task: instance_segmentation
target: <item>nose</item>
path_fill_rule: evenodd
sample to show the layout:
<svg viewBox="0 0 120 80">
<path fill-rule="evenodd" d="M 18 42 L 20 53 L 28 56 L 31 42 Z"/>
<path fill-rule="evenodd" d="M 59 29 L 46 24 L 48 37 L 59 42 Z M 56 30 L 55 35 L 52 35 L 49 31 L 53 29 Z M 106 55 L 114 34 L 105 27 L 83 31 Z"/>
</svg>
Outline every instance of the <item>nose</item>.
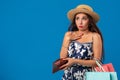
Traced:
<svg viewBox="0 0 120 80">
<path fill-rule="evenodd" d="M 81 25 L 82 24 L 82 20 L 79 20 L 79 24 Z"/>
</svg>

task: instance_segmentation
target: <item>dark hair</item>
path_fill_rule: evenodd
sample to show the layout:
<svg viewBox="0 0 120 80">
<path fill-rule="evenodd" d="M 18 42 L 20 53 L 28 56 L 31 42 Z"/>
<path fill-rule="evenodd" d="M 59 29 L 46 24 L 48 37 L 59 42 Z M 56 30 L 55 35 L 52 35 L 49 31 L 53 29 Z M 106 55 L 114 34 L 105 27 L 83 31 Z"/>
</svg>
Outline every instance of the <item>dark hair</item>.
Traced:
<svg viewBox="0 0 120 80">
<path fill-rule="evenodd" d="M 88 16 L 89 20 L 89 27 L 88 25 L 89 31 L 98 33 L 101 37 L 102 41 L 102 57 L 103 55 L 102 61 L 104 57 L 104 55 L 103 57 L 104 53 L 103 40 L 102 34 L 96 24 L 93 18 L 89 15 L 85 13 L 83 14 L 86 14 Z M 78 29 L 75 23 L 75 19 L 77 14 L 82 13 L 80 12 L 78 13 L 76 13 L 71 24 L 70 25 L 68 29 L 68 31 L 78 31 Z"/>
</svg>

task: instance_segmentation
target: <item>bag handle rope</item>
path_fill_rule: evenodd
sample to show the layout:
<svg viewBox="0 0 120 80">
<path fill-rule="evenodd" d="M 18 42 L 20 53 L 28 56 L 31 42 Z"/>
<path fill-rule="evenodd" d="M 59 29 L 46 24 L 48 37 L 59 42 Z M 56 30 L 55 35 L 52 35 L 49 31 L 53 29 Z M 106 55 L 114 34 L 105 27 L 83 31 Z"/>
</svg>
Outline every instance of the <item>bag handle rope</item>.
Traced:
<svg viewBox="0 0 120 80">
<path fill-rule="evenodd" d="M 106 72 L 102 66 L 102 64 L 100 60 L 96 58 L 92 59 L 95 60 L 96 63 L 99 68 L 100 69 L 104 72 Z M 96 71 L 97 71 L 95 68 L 93 69 Z"/>
</svg>

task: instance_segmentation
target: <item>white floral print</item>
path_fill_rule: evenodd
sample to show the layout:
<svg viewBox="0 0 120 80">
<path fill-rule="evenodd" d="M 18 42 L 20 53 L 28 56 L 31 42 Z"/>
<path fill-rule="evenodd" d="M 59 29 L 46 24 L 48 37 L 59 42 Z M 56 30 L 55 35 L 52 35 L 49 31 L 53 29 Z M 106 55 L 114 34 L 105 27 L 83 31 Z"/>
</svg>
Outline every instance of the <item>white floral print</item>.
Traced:
<svg viewBox="0 0 120 80">
<path fill-rule="evenodd" d="M 93 54 L 92 49 L 92 42 L 90 43 L 80 43 L 76 41 L 72 41 L 69 46 L 68 51 L 68 56 L 69 58 L 80 59 L 88 60 L 92 59 L 93 56 L 91 55 Z M 92 68 L 89 66 L 83 66 L 79 64 L 73 64 L 72 66 L 68 68 L 64 71 L 64 76 L 63 74 L 62 80 L 85 80 L 85 76 L 84 75 L 86 71 L 89 72 L 87 71 L 92 71 Z"/>
</svg>

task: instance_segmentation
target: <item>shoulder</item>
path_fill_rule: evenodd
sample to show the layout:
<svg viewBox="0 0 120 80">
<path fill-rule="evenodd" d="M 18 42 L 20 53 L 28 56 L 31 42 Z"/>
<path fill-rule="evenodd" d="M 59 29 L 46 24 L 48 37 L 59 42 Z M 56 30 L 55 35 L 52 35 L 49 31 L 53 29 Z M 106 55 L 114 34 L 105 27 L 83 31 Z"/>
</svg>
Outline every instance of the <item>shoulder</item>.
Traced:
<svg viewBox="0 0 120 80">
<path fill-rule="evenodd" d="M 64 38 L 66 40 L 70 40 L 71 36 L 74 32 L 69 31 L 65 33 Z"/>
<path fill-rule="evenodd" d="M 69 31 L 67 32 L 65 32 L 64 38 L 67 39 L 69 39 L 71 34 L 73 33 Z"/>
<path fill-rule="evenodd" d="M 93 38 L 101 38 L 100 34 L 95 32 L 93 34 L 92 32 Z"/>
<path fill-rule="evenodd" d="M 69 31 L 68 30 L 65 34 L 65 36 L 67 36 L 73 33 Z"/>
<path fill-rule="evenodd" d="M 75 34 L 77 32 L 75 31 L 74 31 L 70 32 L 72 31 L 68 31 L 64 34 L 67 36 L 72 35 L 70 34 Z"/>
<path fill-rule="evenodd" d="M 98 33 L 94 32 L 93 34 L 93 38 L 94 42 L 98 42 L 102 40 L 101 35 Z"/>
<path fill-rule="evenodd" d="M 70 37 L 73 32 L 67 31 L 64 36 L 65 37 Z"/>
</svg>

